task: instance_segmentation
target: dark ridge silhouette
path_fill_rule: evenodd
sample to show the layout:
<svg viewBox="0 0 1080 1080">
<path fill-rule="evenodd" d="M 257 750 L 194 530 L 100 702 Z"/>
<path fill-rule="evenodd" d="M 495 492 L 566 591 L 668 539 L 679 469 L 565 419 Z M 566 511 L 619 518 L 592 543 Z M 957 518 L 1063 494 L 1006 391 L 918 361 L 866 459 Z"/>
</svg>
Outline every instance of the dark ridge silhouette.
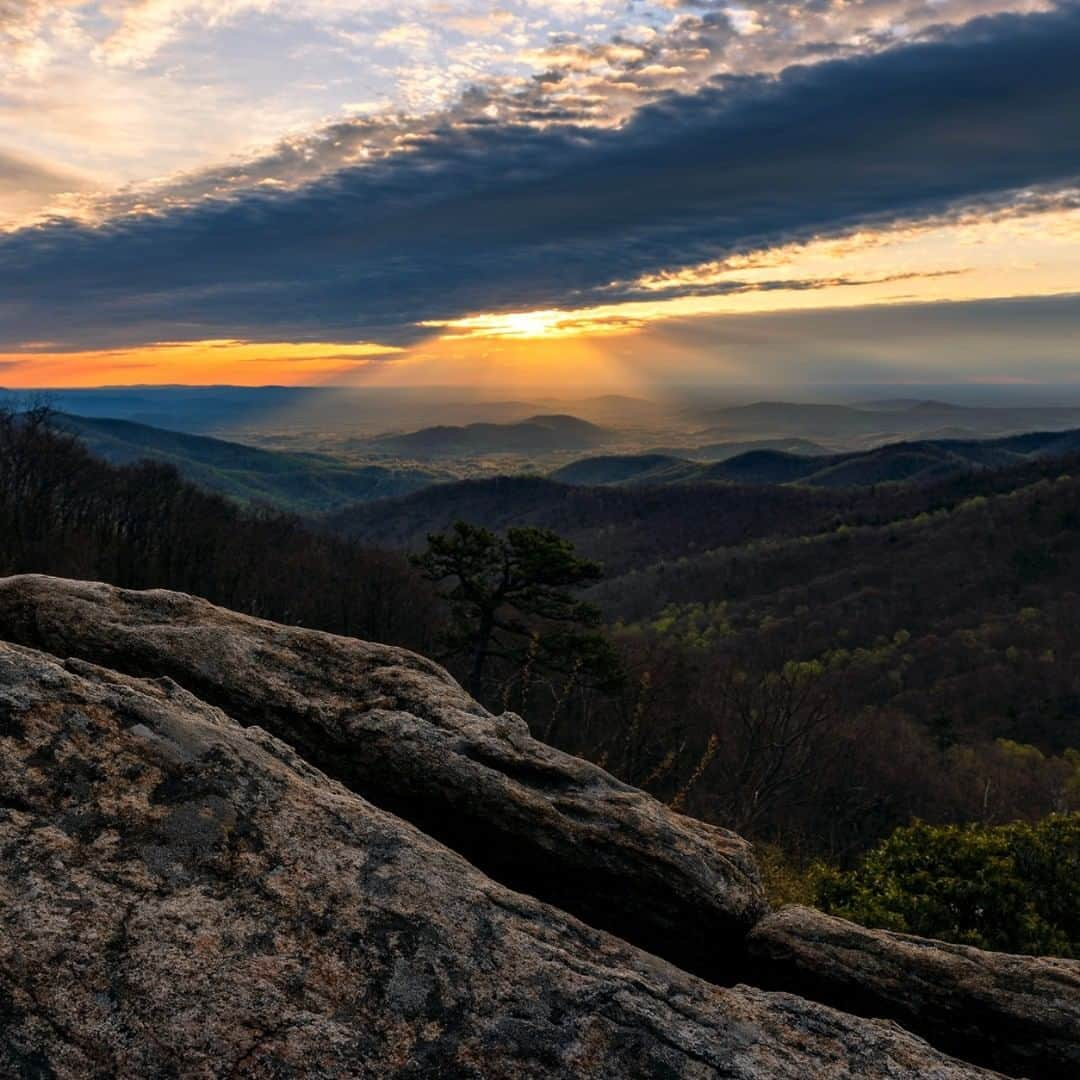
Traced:
<svg viewBox="0 0 1080 1080">
<path fill-rule="evenodd" d="M 533 525 L 552 529 L 569 538 L 588 556 L 602 560 L 609 573 L 753 537 L 775 534 L 786 535 L 821 527 L 855 506 L 855 498 L 847 491 L 829 492 L 806 489 L 720 484 L 592 487 L 572 486 L 536 476 L 504 476 L 437 485 L 409 496 L 363 503 L 329 515 L 324 521 L 331 530 L 376 546 L 412 550 L 423 546 L 429 533 L 446 529 L 458 518 L 498 531 L 514 525 Z"/>
</svg>

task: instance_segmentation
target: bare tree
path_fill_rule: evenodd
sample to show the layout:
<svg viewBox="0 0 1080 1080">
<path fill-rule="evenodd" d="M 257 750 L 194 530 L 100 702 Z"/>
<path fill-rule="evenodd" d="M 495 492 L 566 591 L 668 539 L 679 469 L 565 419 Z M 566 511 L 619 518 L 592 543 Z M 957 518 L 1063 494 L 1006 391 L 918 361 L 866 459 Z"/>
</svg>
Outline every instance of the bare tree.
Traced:
<svg viewBox="0 0 1080 1080">
<path fill-rule="evenodd" d="M 673 799 L 673 805 L 682 809 L 693 792 L 708 778 L 709 801 L 715 803 L 715 818 L 740 831 L 752 832 L 785 801 L 805 797 L 813 777 L 827 753 L 827 733 L 840 718 L 839 699 L 834 681 L 821 663 L 788 663 L 776 670 L 756 670 L 734 660 L 717 671 L 709 686 L 715 719 L 713 729 L 690 774 Z"/>
</svg>

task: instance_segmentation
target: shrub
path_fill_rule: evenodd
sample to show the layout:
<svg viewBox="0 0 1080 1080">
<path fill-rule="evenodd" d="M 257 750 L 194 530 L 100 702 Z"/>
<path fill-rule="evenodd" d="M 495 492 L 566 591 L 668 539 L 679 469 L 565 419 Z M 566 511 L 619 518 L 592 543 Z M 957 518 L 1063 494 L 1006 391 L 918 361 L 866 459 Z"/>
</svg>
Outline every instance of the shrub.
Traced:
<svg viewBox="0 0 1080 1080">
<path fill-rule="evenodd" d="M 1051 816 L 1035 824 L 1019 822 L 1001 826 L 933 826 L 918 822 L 898 830 L 868 853 L 851 872 L 824 869 L 817 880 L 817 904 L 824 910 L 862 924 L 1003 951 L 1080 957 L 1080 813 Z"/>
</svg>

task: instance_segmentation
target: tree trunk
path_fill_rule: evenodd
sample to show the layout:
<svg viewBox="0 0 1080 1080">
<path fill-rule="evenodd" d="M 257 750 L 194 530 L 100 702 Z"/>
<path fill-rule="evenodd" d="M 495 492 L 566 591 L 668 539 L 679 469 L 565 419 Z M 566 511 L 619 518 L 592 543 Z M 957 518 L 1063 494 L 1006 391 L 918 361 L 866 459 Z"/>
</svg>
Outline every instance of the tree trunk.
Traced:
<svg viewBox="0 0 1080 1080">
<path fill-rule="evenodd" d="M 479 700 L 482 683 L 483 670 L 489 654 L 489 644 L 494 628 L 494 611 L 483 615 L 478 630 L 471 671 L 469 676 L 467 689 L 471 696 Z"/>
</svg>

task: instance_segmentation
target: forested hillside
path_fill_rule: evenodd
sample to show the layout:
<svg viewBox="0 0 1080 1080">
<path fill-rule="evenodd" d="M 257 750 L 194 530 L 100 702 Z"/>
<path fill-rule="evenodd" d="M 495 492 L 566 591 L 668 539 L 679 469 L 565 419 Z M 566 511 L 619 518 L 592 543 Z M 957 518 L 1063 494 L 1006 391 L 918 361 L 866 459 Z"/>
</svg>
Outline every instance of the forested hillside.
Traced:
<svg viewBox="0 0 1080 1080">
<path fill-rule="evenodd" d="M 634 488 L 570 486 L 540 477 L 516 476 L 441 484 L 411 496 L 357 505 L 329 516 L 326 523 L 333 531 L 377 546 L 414 550 L 424 547 L 428 533 L 444 529 L 459 519 L 497 530 L 520 524 L 550 528 L 571 539 L 591 556 L 602 560 L 609 572 L 647 565 L 656 560 L 701 551 L 749 537 L 796 535 L 805 529 L 818 529 L 856 509 L 856 500 L 850 493 L 827 493 L 791 488 L 762 489 L 727 485 L 696 485 Z"/>
<path fill-rule="evenodd" d="M 327 511 L 368 499 L 404 495 L 447 477 L 431 470 L 373 465 L 351 466 L 321 454 L 272 451 L 215 438 L 182 433 L 126 420 L 65 415 L 56 417 L 57 426 L 74 434 L 97 456 L 114 464 L 129 464 L 149 460 L 173 465 L 184 478 L 209 490 L 219 492 L 242 502 L 264 502 L 299 512 Z"/>
<path fill-rule="evenodd" d="M 0 412 L 0 574 L 34 571 L 107 582 L 133 588 L 172 587 L 251 614 L 419 648 L 431 647 L 435 628 L 424 612 L 432 600 L 428 587 L 412 573 L 405 558 L 316 532 L 295 515 L 269 509 L 250 509 L 184 481 L 173 466 L 148 462 L 117 467 L 95 458 L 44 409 L 19 415 Z"/>
<path fill-rule="evenodd" d="M 649 488 L 576 488 L 533 477 L 442 485 L 405 499 L 361 505 L 327 523 L 243 507 L 184 482 L 171 467 L 147 464 L 116 467 L 95 459 L 42 412 L 0 420 L 0 573 L 39 571 L 141 588 L 165 585 L 261 616 L 410 647 L 445 661 L 464 680 L 467 663 L 448 649 L 450 608 L 399 548 L 421 549 L 426 534 L 461 518 L 498 530 L 525 525 L 553 528 L 606 565 L 607 578 L 584 593 L 604 615 L 598 628 L 623 673 L 602 687 L 583 676 L 588 664 L 541 672 L 530 649 L 490 661 L 478 691 L 487 705 L 522 712 L 537 736 L 588 757 L 681 809 L 777 845 L 785 860 L 823 858 L 844 866 L 914 817 L 940 823 L 1032 820 L 1080 805 L 1080 627 L 1075 586 L 1080 574 L 1080 460 L 1044 458 L 1008 468 L 956 475 L 938 484 L 824 491 L 801 488 L 714 485 Z"/>
<path fill-rule="evenodd" d="M 1073 807 L 1080 798 L 1080 622 L 1076 589 L 1080 574 L 1080 483 L 1072 461 L 1058 476 L 881 525 L 840 528 L 795 539 L 774 538 L 662 564 L 603 583 L 594 591 L 639 679 L 639 736 L 631 746 L 612 734 L 613 750 L 640 774 L 660 770 L 698 813 L 746 805 L 748 784 L 756 794 L 758 819 L 790 842 L 799 833 L 811 847 L 826 841 L 836 853 L 853 850 L 909 819 L 1001 821 Z M 741 780 L 736 765 L 748 746 L 709 743 L 718 730 L 731 734 L 724 716 L 775 712 L 774 692 L 802 702 L 788 714 L 786 700 L 773 721 L 790 744 L 778 759 L 771 790 L 753 769 Z M 779 673 L 780 684 L 768 693 L 750 687 L 769 682 L 764 672 Z M 669 762 L 675 730 L 681 732 L 676 759 Z M 809 707 L 819 694 L 829 702 Z"/>
<path fill-rule="evenodd" d="M 757 447 L 708 464 L 671 454 L 610 455 L 586 458 L 556 470 L 551 478 L 566 483 L 589 484 L 655 484 L 721 482 L 760 484 L 796 484 L 821 488 L 863 487 L 891 483 L 932 483 L 980 469 L 1002 469 L 1040 458 L 1056 458 L 1080 451 L 1080 430 L 1057 432 L 1037 432 L 998 439 L 895 442 L 860 452 L 829 454 L 816 449 Z"/>
</svg>

